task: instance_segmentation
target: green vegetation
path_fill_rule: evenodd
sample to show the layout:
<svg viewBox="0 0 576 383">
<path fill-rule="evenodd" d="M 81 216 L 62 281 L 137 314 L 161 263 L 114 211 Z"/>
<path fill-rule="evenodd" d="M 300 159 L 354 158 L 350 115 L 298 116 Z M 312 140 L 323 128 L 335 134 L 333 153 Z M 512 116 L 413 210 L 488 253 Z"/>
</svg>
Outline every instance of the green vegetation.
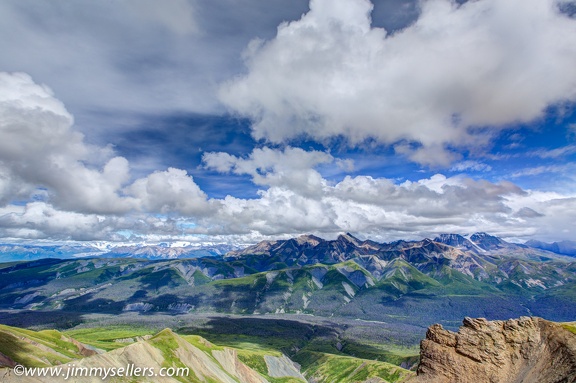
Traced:
<svg viewBox="0 0 576 383">
<path fill-rule="evenodd" d="M 418 363 L 420 350 L 418 346 L 406 347 L 402 347 L 397 345 L 389 344 L 359 343 L 351 341 L 347 341 L 343 344 L 342 353 L 344 354 L 358 358 L 382 361 L 396 365 L 400 365 L 404 363 L 405 365 L 414 366 Z"/>
<path fill-rule="evenodd" d="M 224 348 L 216 345 L 199 336 L 195 335 L 182 335 L 181 337 L 184 339 L 189 343 L 198 348 L 206 353 L 210 353 L 214 350 L 221 350 Z"/>
<path fill-rule="evenodd" d="M 538 261 L 515 257 L 468 255 L 463 264 L 476 266 L 464 272 L 441 255 L 442 247 L 399 243 L 395 249 L 372 256 L 361 256 L 351 251 L 347 259 L 329 249 L 299 252 L 297 242 L 285 242 L 282 253 L 248 255 L 238 258 L 205 258 L 149 261 L 128 258 L 118 259 L 98 259 L 44 260 L 0 264 L 0 309 L 46 310 L 49 318 L 59 311 L 69 313 L 99 313 L 120 314 L 126 311 L 146 313 L 218 313 L 247 314 L 300 313 L 328 317 L 343 317 L 411 324 L 422 327 L 438 322 L 449 327 L 457 326 L 464 316 L 503 319 L 525 315 L 533 315 L 559 321 L 574 320 L 570 309 L 576 301 L 576 262 L 558 264 L 554 261 Z"/>
<path fill-rule="evenodd" d="M 197 285 L 202 285 L 211 282 L 211 279 L 205 275 L 199 270 L 196 270 L 193 274 L 194 280 L 194 284 Z"/>
<path fill-rule="evenodd" d="M 47 330 L 39 332 L 2 325 L 0 325 L 0 352 L 16 362 L 27 366 L 36 367 L 41 367 L 65 363 L 73 359 L 82 357 L 79 352 L 79 348 L 69 339 L 59 332 L 54 330 Z"/>
<path fill-rule="evenodd" d="M 268 375 L 268 370 L 266 362 L 263 354 L 258 352 L 242 350 L 239 350 L 238 355 L 239 360 L 246 364 L 259 373 L 263 375 Z"/>
<path fill-rule="evenodd" d="M 574 334 L 576 334 L 576 322 L 572 322 L 570 323 L 563 323 L 562 326 L 566 329 Z"/>
<path fill-rule="evenodd" d="M 370 378 L 380 378 L 386 382 L 392 383 L 401 381 L 413 374 L 408 371 L 397 366 L 388 363 L 323 353 L 311 352 L 305 352 L 298 355 L 294 360 L 300 364 L 306 373 L 307 378 L 320 383 L 357 382 L 365 381 Z"/>
<path fill-rule="evenodd" d="M 100 327 L 75 329 L 66 331 L 65 334 L 83 343 L 108 351 L 119 348 L 124 347 L 128 344 L 135 341 L 140 337 L 153 334 L 155 331 L 148 328 L 128 325 L 124 326 Z"/>
<path fill-rule="evenodd" d="M 234 345 L 239 360 L 259 373 L 271 383 L 302 383 L 302 380 L 292 377 L 277 378 L 269 376 L 266 356 L 282 357 L 281 348 L 291 348 L 292 359 L 302 365 L 302 372 L 320 382 L 342 382 L 363 381 L 369 378 L 378 377 L 387 382 L 396 382 L 409 375 L 408 371 L 389 364 L 373 360 L 355 358 L 350 356 L 330 354 L 339 352 L 327 337 L 327 332 L 322 329 L 287 321 L 268 321 L 258 323 L 267 325 L 254 330 L 252 335 L 233 337 L 228 334 L 220 334 L 224 344 L 213 343 L 198 335 L 181 335 L 183 340 L 198 348 L 216 362 L 212 355 L 213 351 Z M 78 347 L 72 342 L 72 338 L 108 351 L 127 346 L 126 342 L 151 333 L 149 327 L 117 326 L 74 329 L 63 333 L 53 330 L 33 331 L 1 325 L 0 330 L 0 349 L 7 356 L 24 365 L 40 367 L 62 364 L 83 357 L 78 352 Z M 162 352 L 164 358 L 163 367 L 187 368 L 175 353 L 181 346 L 179 337 L 168 328 L 145 340 Z M 190 376 L 177 378 L 183 382 L 197 382 L 197 378 L 191 370 Z M 346 349 L 361 351 L 361 345 L 356 345 L 346 342 Z M 294 348 L 294 340 L 304 348 Z M 33 346 L 35 342 L 43 347 Z M 270 344 L 280 348 L 272 348 Z"/>
<path fill-rule="evenodd" d="M 155 347 L 161 350 L 164 357 L 164 365 L 168 367 L 177 366 L 184 367 L 174 353 L 179 347 L 173 333 L 170 329 L 165 329 L 152 337 L 149 342 L 155 346 Z"/>
</svg>

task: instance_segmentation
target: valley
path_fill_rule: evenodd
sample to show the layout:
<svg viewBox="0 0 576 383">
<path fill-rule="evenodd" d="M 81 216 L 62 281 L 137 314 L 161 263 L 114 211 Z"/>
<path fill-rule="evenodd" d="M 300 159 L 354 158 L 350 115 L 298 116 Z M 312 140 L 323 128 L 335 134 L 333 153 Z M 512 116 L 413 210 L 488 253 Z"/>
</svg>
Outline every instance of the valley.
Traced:
<svg viewBox="0 0 576 383">
<path fill-rule="evenodd" d="M 53 347 L 68 347 L 66 352 L 57 351 L 58 358 L 44 356 L 19 362 L 30 366 L 56 365 L 79 359 L 84 361 L 139 344 L 150 352 L 160 353 L 178 365 L 189 365 L 173 355 L 201 353 L 214 363 L 209 380 L 224 381 L 222 371 L 234 381 L 243 381 L 231 366 L 242 366 L 270 382 L 302 381 L 329 382 L 367 381 L 400 382 L 412 377 L 420 359 L 419 342 L 426 337 L 428 327 L 435 323 L 455 331 L 466 317 L 504 320 L 526 316 L 540 317 L 558 322 L 574 322 L 576 302 L 576 258 L 525 245 L 513 244 L 482 232 L 468 237 L 452 234 L 424 240 L 381 243 L 360 240 L 347 233 L 331 241 L 308 235 L 288 240 L 268 241 L 224 254 L 191 258 L 144 259 L 131 257 L 87 257 L 67 259 L 46 258 L 0 264 L 0 322 L 7 326 L 2 328 L 4 346 L 17 353 L 3 353 L 5 367 L 33 343 L 22 344 L 22 338 L 33 337 L 35 343 L 57 342 Z M 284 362 L 296 363 L 299 375 L 279 378 L 264 361 L 268 356 L 279 359 L 271 363 L 286 373 Z M 223 362 L 214 356 L 214 350 L 236 356 L 237 362 Z M 17 341 L 7 335 L 18 332 Z M 42 339 L 50 333 L 54 339 Z"/>
<path fill-rule="evenodd" d="M 400 359 L 383 361 L 394 354 L 381 348 L 365 346 L 360 339 L 353 340 L 347 332 L 349 325 L 342 323 L 271 318 L 187 316 L 176 318 L 161 315 L 145 318 L 136 326 L 128 324 L 132 318 L 109 316 L 87 317 L 85 323 L 75 328 L 64 331 L 48 330 L 33 331 L 4 325 L 0 326 L 1 362 L 4 367 L 13 367 L 17 364 L 33 367 L 47 367 L 73 364 L 77 367 L 97 367 L 124 366 L 130 363 L 159 369 L 162 365 L 188 367 L 193 372 L 187 378 L 174 381 L 184 381 L 251 382 L 301 382 L 309 380 L 320 382 L 377 379 L 389 382 L 401 381 L 415 374 L 399 365 Z M 404 357 L 404 367 L 414 367 L 418 356 Z M 5 377 L 1 381 L 24 381 L 17 377 Z M 161 329 L 166 324 L 177 330 Z M 380 331 L 373 325 L 372 335 Z M 363 331 L 365 338 L 370 333 Z"/>
<path fill-rule="evenodd" d="M 496 237 L 478 234 L 468 239 L 456 235 L 410 242 L 400 241 L 387 244 L 359 240 L 350 235 L 342 235 L 332 242 L 312 236 L 303 236 L 290 240 L 266 242 L 221 256 L 195 258 L 151 260 L 131 258 L 107 258 L 45 259 L 0 264 L 0 309 L 57 312 L 120 314 L 125 312 L 152 313 L 303 314 L 369 320 L 426 327 L 431 323 L 440 323 L 453 328 L 466 316 L 496 319 L 534 315 L 557 321 L 574 320 L 573 306 L 576 301 L 576 259 L 547 251 L 508 243 Z"/>
<path fill-rule="evenodd" d="M 374 343 L 371 349 L 366 338 L 349 338 L 350 323 L 287 318 L 186 316 L 177 318 L 160 314 L 155 318 L 148 317 L 137 326 L 125 322 L 126 318 L 107 316 L 91 317 L 83 324 L 65 331 L 47 330 L 34 331 L 0 324 L 0 373 L 2 382 L 53 382 L 68 381 L 62 377 L 84 370 L 84 375 L 72 378 L 78 382 L 95 382 L 101 379 L 103 371 L 133 371 L 138 368 L 154 371 L 166 370 L 182 372 L 179 376 L 160 377 L 156 375 L 139 376 L 136 381 L 161 382 L 294 383 L 298 382 L 467 383 L 472 381 L 509 383 L 514 382 L 535 383 L 576 382 L 576 328 L 574 323 L 559 324 L 533 317 L 502 321 L 466 318 L 457 333 L 446 330 L 437 324 L 430 327 L 421 345 L 419 357 L 410 358 L 412 363 L 419 359 L 417 375 L 406 358 L 399 367 L 398 360 L 387 362 L 381 359 L 390 356 Z M 42 369 L 45 377 L 28 378 L 15 373 L 17 365 L 26 366 L 31 371 Z M 110 379 L 116 382 L 134 381 L 134 376 L 123 376 Z M 372 336 L 381 332 L 380 324 L 373 324 Z M 348 347 L 353 339 L 360 348 Z M 178 329 L 165 328 L 160 330 L 162 323 Z M 346 354 L 356 351 L 358 355 Z"/>
</svg>

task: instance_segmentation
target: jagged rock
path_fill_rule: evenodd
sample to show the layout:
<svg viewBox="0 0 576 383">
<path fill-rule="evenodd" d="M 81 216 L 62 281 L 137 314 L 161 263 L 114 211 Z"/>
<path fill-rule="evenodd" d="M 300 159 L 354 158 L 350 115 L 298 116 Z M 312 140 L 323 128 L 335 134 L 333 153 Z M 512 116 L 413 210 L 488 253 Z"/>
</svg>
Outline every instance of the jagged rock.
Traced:
<svg viewBox="0 0 576 383">
<path fill-rule="evenodd" d="M 558 324 L 539 318 L 520 317 L 522 318 L 505 321 L 488 321 L 482 318 L 478 319 L 466 318 L 457 333 L 443 329 L 438 323 L 429 328 L 425 339 L 421 343 L 421 359 L 417 372 L 417 376 L 408 382 L 413 383 L 576 383 L 576 336 Z"/>
</svg>

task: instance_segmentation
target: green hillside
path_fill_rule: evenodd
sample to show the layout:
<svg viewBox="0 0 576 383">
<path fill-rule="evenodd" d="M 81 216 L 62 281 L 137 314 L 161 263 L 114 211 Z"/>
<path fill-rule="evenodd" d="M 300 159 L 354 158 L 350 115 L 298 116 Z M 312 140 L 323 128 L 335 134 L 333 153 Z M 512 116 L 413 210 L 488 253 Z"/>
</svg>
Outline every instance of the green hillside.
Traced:
<svg viewBox="0 0 576 383">
<path fill-rule="evenodd" d="M 52 330 L 34 331 L 1 325 L 0 330 L 0 346 L 3 356 L 27 367 L 41 367 L 73 365 L 79 367 L 112 367 L 136 362 L 151 367 L 169 367 L 187 369 L 189 375 L 173 379 L 182 382 L 196 382 L 205 381 L 214 382 L 262 383 L 266 381 L 273 383 L 302 383 L 310 379 L 320 382 L 400 382 L 414 374 L 406 369 L 383 362 L 309 350 L 326 346 L 316 337 L 303 336 L 300 340 L 310 339 L 301 344 L 305 346 L 290 358 L 282 351 L 283 346 L 280 341 L 277 348 L 267 343 L 265 336 L 246 337 L 239 342 L 235 342 L 236 347 L 211 342 L 199 335 L 179 335 L 167 328 L 153 335 L 144 328 L 123 326 L 84 328 L 71 330 L 64 333 Z M 268 331 L 281 335 L 290 330 L 270 327 Z M 86 350 L 95 350 L 90 353 L 79 353 L 79 344 Z M 132 378 L 114 380 L 118 382 L 130 382 Z M 8 382 L 15 381 L 8 373 Z M 297 328 L 291 330 L 298 333 L 301 329 Z"/>
<path fill-rule="evenodd" d="M 32 367 L 42 367 L 63 364 L 75 359 L 82 358 L 96 353 L 94 348 L 76 341 L 71 337 L 61 332 L 54 330 L 33 331 L 4 325 L 0 325 L 0 354 L 9 360 L 7 365 L 14 363 Z"/>
<path fill-rule="evenodd" d="M 64 260 L 48 259 L 0 264 L 0 312 L 40 313 L 45 324 L 56 323 L 61 316 L 72 317 L 67 327 L 83 322 L 84 315 L 95 314 L 118 315 L 128 313 L 136 315 L 171 314 L 213 314 L 260 315 L 282 314 L 311 315 L 328 318 L 357 319 L 423 327 L 435 322 L 454 329 L 465 316 L 498 319 L 532 315 L 562 322 L 576 320 L 572 308 L 576 303 L 576 262 L 573 258 L 550 254 L 545 251 L 508 243 L 495 237 L 480 234 L 474 244 L 464 237 L 450 236 L 411 242 L 402 241 L 386 244 L 358 240 L 350 235 L 343 235 L 333 242 L 306 235 L 293 240 L 265 242 L 221 257 L 185 259 L 150 260 L 130 258 L 89 258 Z M 21 322 L 4 322 L 19 325 L 27 323 L 23 317 Z"/>
</svg>

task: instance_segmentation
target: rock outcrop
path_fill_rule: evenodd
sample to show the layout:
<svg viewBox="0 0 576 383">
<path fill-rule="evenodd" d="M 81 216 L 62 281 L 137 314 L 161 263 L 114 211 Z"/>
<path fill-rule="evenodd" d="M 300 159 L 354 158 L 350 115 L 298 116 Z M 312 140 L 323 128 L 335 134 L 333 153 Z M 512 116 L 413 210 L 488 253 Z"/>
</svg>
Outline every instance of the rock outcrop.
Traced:
<svg viewBox="0 0 576 383">
<path fill-rule="evenodd" d="M 429 328 L 425 339 L 421 343 L 421 359 L 417 372 L 417 376 L 409 380 L 410 383 L 576 383 L 576 336 L 558 324 L 538 318 L 521 317 L 520 319 L 504 321 L 488 321 L 484 319 L 476 319 L 466 318 L 457 333 L 443 329 L 438 323 Z"/>
</svg>

